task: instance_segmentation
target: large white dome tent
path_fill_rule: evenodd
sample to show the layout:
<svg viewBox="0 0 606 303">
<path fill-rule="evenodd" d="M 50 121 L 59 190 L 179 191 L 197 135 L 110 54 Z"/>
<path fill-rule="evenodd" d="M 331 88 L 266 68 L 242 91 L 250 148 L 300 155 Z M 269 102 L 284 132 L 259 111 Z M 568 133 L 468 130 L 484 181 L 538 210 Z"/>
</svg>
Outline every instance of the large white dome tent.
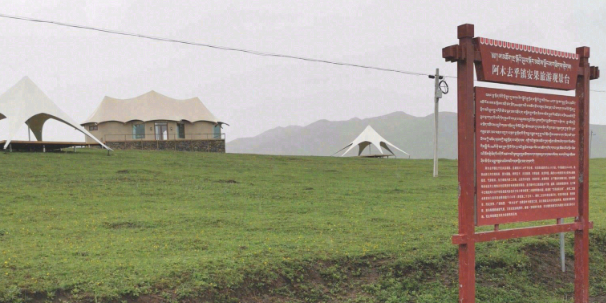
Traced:
<svg viewBox="0 0 606 303">
<path fill-rule="evenodd" d="M 16 84 L 0 96 L 0 120 L 6 119 L 8 123 L 8 136 L 4 142 L 3 149 L 7 149 L 20 129 L 26 123 L 38 141 L 43 141 L 42 137 L 42 133 L 45 122 L 50 119 L 54 119 L 70 126 L 76 130 L 91 138 L 103 147 L 109 150 L 112 150 L 95 138 L 87 131 L 64 112 L 40 89 L 36 85 L 30 78 L 24 77 Z"/>
</svg>

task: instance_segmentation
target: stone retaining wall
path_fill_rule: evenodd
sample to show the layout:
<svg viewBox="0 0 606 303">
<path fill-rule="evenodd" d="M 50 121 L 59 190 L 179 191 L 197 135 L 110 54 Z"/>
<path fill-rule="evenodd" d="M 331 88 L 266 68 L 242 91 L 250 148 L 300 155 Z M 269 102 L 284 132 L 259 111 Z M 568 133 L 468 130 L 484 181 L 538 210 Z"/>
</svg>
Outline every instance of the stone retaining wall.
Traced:
<svg viewBox="0 0 606 303">
<path fill-rule="evenodd" d="M 107 146 L 115 150 L 165 150 L 188 151 L 210 152 L 225 153 L 226 150 L 225 145 L 225 140 L 213 139 L 215 140 L 185 140 L 159 141 L 151 140 L 129 141 L 124 141 L 120 142 L 116 141 L 108 142 L 104 142 Z"/>
</svg>

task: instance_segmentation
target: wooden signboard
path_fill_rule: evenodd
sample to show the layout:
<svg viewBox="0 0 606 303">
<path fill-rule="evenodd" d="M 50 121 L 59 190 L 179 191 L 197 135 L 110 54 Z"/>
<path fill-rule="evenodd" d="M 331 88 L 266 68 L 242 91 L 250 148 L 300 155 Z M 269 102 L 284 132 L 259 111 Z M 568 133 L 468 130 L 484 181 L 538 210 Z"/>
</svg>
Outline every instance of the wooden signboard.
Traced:
<svg viewBox="0 0 606 303">
<path fill-rule="evenodd" d="M 513 43 L 484 38 L 475 38 L 474 43 L 479 51 L 482 61 L 475 66 L 479 82 L 483 81 L 519 85 L 566 90 L 571 90 L 575 88 L 580 58 L 578 54 L 570 53 Z"/>
<path fill-rule="evenodd" d="M 517 222 L 575 217 L 578 213 L 578 188 L 579 172 L 577 168 L 579 152 L 579 119 L 577 98 L 573 97 L 475 87 L 475 122 L 477 186 L 476 225 L 490 225 Z"/>
<path fill-rule="evenodd" d="M 453 243 L 459 246 L 459 302 L 466 303 L 475 302 L 475 243 L 566 232 L 575 232 L 575 302 L 589 302 L 589 229 L 593 228 L 588 216 L 589 162 L 589 81 L 599 78 L 599 68 L 589 66 L 589 47 L 578 47 L 575 53 L 562 52 L 484 38 L 475 37 L 473 24 L 465 24 L 458 27 L 459 44 L 444 48 L 442 52 L 446 61 L 457 63 L 458 115 L 458 127 L 459 233 L 453 236 Z M 479 81 L 564 90 L 575 90 L 575 97 L 479 87 L 474 87 L 474 69 Z M 574 217 L 574 222 L 568 223 L 558 220 L 556 224 L 514 229 L 500 229 L 501 224 L 551 219 L 560 219 Z M 494 225 L 494 231 L 476 233 L 475 226 Z"/>
</svg>

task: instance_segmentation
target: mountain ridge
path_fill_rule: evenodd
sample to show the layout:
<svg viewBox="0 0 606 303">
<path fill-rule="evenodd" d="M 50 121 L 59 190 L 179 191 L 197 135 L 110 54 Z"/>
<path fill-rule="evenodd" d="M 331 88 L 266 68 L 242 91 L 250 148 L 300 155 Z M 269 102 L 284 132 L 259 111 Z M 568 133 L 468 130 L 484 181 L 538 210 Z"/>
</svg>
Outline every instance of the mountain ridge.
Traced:
<svg viewBox="0 0 606 303">
<path fill-rule="evenodd" d="M 322 119 L 303 126 L 293 125 L 273 128 L 253 137 L 235 139 L 227 143 L 227 152 L 232 153 L 313 156 L 331 156 L 355 139 L 367 125 L 370 125 L 384 138 L 408 153 L 412 159 L 433 159 L 433 144 L 434 114 L 421 117 L 413 116 L 402 111 L 397 111 L 384 115 L 361 119 L 357 117 L 348 120 L 330 121 L 326 119 Z M 439 150 L 438 154 L 439 158 L 457 159 L 457 113 L 444 111 L 439 113 Z M 592 158 L 599 157 L 606 157 L 606 125 L 591 125 L 591 129 L 595 134 L 592 138 Z M 396 157 L 408 157 L 396 151 Z M 346 155 L 351 156 L 357 154 L 352 151 Z"/>
</svg>

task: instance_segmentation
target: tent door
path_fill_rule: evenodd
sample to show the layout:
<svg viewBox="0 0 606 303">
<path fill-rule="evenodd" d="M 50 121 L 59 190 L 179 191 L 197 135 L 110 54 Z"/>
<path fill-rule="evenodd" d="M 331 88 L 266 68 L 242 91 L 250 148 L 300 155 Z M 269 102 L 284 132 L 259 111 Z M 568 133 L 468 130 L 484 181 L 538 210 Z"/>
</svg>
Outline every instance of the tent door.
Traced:
<svg viewBox="0 0 606 303">
<path fill-rule="evenodd" d="M 168 138 L 168 127 L 166 122 L 156 122 L 155 125 L 155 132 L 156 140 L 167 140 Z"/>
</svg>

